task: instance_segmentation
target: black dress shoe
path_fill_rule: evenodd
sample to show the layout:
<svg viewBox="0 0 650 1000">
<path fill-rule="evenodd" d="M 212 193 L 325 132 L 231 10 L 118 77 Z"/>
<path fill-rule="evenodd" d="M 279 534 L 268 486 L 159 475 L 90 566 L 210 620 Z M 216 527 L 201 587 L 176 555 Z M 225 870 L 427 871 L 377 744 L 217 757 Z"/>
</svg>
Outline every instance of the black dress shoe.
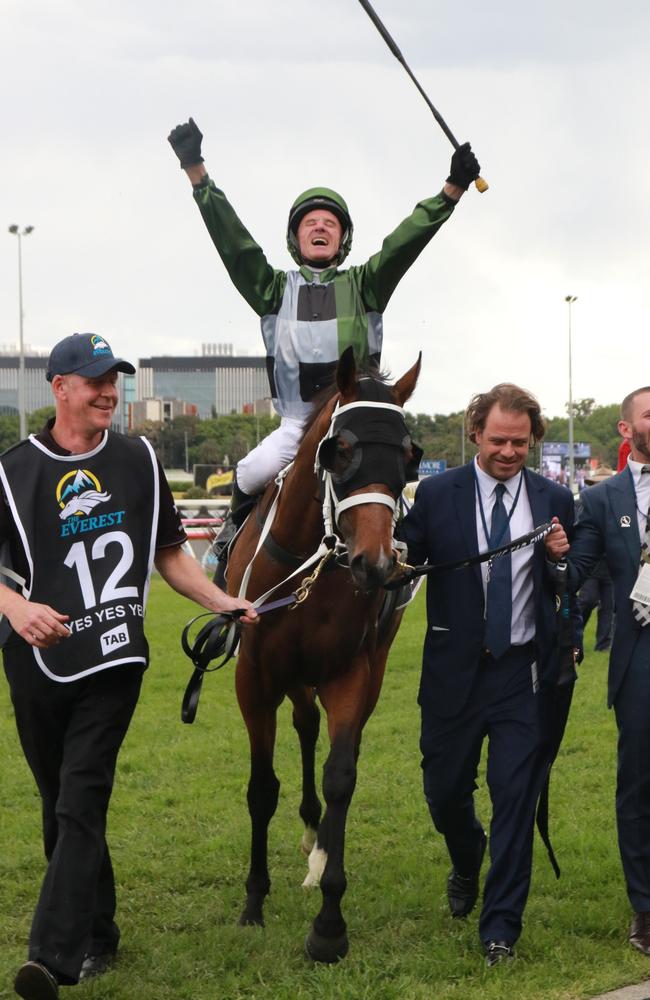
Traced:
<svg viewBox="0 0 650 1000">
<path fill-rule="evenodd" d="M 630 943 L 641 952 L 650 956 L 650 912 L 643 911 L 635 913 L 631 924 L 629 936 Z"/>
<path fill-rule="evenodd" d="M 93 955 L 87 954 L 84 958 L 79 975 L 79 982 L 83 981 L 105 974 L 113 964 L 116 956 L 114 951 L 97 955 Z"/>
<path fill-rule="evenodd" d="M 514 948 L 507 941 L 486 941 L 484 945 L 487 966 L 491 967 L 502 962 L 507 962 L 514 959 Z"/>
<path fill-rule="evenodd" d="M 57 977 L 44 965 L 35 961 L 29 961 L 19 968 L 14 981 L 14 988 L 17 994 L 25 1000 L 56 1000 L 59 996 Z"/>
<path fill-rule="evenodd" d="M 458 873 L 454 867 L 450 873 L 447 883 L 447 895 L 451 914 L 454 919 L 461 919 L 467 917 L 473 909 L 478 898 L 479 890 L 479 875 L 486 848 L 487 840 L 486 834 L 482 833 L 482 839 L 480 844 L 477 868 L 474 874 L 470 876 L 464 876 Z"/>
</svg>

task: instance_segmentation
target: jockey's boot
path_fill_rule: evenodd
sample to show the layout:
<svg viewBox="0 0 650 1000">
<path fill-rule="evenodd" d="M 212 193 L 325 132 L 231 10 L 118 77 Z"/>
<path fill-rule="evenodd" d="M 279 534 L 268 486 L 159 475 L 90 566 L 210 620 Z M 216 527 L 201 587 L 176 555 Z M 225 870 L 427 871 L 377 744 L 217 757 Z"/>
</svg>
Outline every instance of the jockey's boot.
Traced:
<svg viewBox="0 0 650 1000">
<path fill-rule="evenodd" d="M 213 552 L 217 562 L 217 567 L 214 577 L 214 581 L 218 586 L 223 586 L 225 579 L 225 572 L 227 564 L 228 548 L 230 543 L 259 498 L 258 495 L 250 495 L 241 490 L 234 477 L 233 484 L 233 493 L 230 506 L 221 528 L 213 543 Z"/>
</svg>

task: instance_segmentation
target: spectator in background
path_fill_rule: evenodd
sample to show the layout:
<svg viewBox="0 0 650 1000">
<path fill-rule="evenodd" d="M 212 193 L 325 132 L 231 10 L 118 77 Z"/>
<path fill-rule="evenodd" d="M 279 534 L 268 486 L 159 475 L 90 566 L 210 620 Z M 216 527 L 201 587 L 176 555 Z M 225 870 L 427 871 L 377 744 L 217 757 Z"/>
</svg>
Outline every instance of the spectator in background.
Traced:
<svg viewBox="0 0 650 1000">
<path fill-rule="evenodd" d="M 628 439 L 623 439 L 619 447 L 617 468 L 617 472 L 621 472 L 626 468 L 628 457 L 630 454 L 630 443 Z"/>
</svg>

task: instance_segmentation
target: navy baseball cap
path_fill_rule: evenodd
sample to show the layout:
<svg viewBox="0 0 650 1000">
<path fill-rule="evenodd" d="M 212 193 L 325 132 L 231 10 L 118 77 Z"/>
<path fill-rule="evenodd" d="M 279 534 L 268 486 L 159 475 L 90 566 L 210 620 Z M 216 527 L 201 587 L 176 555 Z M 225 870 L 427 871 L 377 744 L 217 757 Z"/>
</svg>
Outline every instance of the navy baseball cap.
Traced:
<svg viewBox="0 0 650 1000">
<path fill-rule="evenodd" d="M 135 374 L 135 369 L 132 364 L 120 358 L 116 358 L 106 340 L 100 335 L 89 333 L 75 333 L 65 338 L 54 346 L 49 357 L 46 378 L 51 382 L 54 376 L 74 373 L 90 378 L 99 377 L 114 369 L 129 374 Z"/>
</svg>

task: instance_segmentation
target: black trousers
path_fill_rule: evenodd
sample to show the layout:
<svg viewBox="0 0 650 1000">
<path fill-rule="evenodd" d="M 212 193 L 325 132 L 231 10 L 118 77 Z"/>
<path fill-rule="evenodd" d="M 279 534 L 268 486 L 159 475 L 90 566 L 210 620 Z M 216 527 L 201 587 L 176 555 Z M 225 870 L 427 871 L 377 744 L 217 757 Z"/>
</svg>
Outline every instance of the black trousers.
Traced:
<svg viewBox="0 0 650 1000">
<path fill-rule="evenodd" d="M 421 704 L 422 716 L 421 744 L 424 792 L 435 827 L 444 835 L 452 864 L 459 873 L 467 876 L 475 872 L 478 848 L 484 834 L 473 804 L 477 771 L 484 739 L 488 738 L 487 779 L 492 805 L 489 845 L 491 863 L 486 877 L 482 910 L 478 924 L 481 941 L 504 940 L 512 944 L 520 937 L 523 912 L 530 887 L 535 809 L 546 772 L 543 696 L 533 690 L 531 667 L 534 656 L 531 643 L 524 647 L 513 646 L 498 662 L 487 656 L 482 659 L 473 689 L 463 710 L 451 719 L 436 715 L 437 705 Z"/>
<path fill-rule="evenodd" d="M 617 695 L 614 705 L 618 730 L 618 754 L 616 810 L 619 845 L 629 900 L 634 911 L 650 911 L 650 635 L 646 634 L 648 626 L 639 637 L 635 651 Z"/>
<path fill-rule="evenodd" d="M 614 597 L 613 584 L 610 577 L 601 578 L 592 576 L 585 580 L 577 596 L 578 607 L 582 617 L 585 629 L 593 610 L 597 608 L 597 625 L 595 647 L 596 651 L 608 650 L 611 644 L 613 632 L 614 604 Z"/>
<path fill-rule="evenodd" d="M 112 790 L 117 757 L 138 700 L 144 670 L 140 665 L 124 664 L 66 684 L 51 680 L 36 665 L 30 647 L 23 644 L 2 651 L 21 744 L 41 795 L 44 849 L 48 864 L 30 932 L 29 958 L 46 964 L 66 986 L 76 983 L 85 953 L 98 954 L 116 951 L 120 932 L 114 921 L 116 900 L 113 870 L 105 836 L 107 811 Z"/>
</svg>

